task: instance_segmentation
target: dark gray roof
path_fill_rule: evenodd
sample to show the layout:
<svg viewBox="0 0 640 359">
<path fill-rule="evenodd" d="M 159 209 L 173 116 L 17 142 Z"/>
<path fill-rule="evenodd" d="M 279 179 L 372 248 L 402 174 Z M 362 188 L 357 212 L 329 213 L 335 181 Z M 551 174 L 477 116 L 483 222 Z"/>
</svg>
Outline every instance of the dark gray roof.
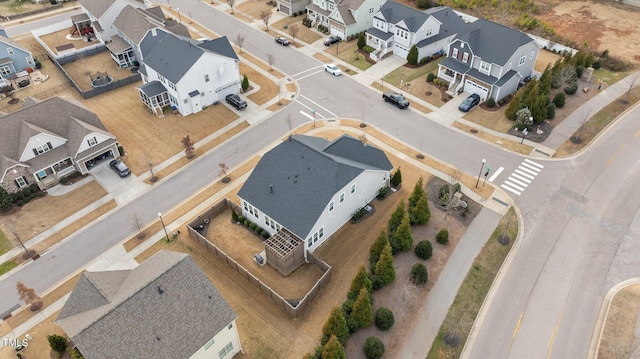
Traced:
<svg viewBox="0 0 640 359">
<path fill-rule="evenodd" d="M 388 171 L 393 168 L 383 151 L 368 145 L 363 145 L 361 141 L 345 135 L 331 142 L 321 138 L 299 135 L 294 135 L 264 155 L 237 195 L 245 200 L 301 238 L 305 238 L 335 194 L 365 170 L 377 170 Z"/>
<path fill-rule="evenodd" d="M 379 39 L 383 40 L 387 40 L 393 37 L 393 33 L 389 32 L 385 32 L 376 28 L 372 27 L 365 32 Z"/>
<path fill-rule="evenodd" d="M 439 6 L 441 7 L 432 8 L 425 10 L 425 13 L 429 14 L 439 21 L 441 24 L 438 34 L 422 40 L 415 45 L 419 48 L 421 48 L 439 40 L 455 35 L 465 28 L 466 24 L 451 8 Z"/>
<path fill-rule="evenodd" d="M 495 84 L 495 85 L 500 87 L 504 85 L 515 76 L 519 73 L 514 70 L 509 70 L 506 74 L 501 77 Z"/>
<path fill-rule="evenodd" d="M 167 79 L 175 84 L 190 70 L 193 65 L 205 52 L 212 53 L 238 60 L 237 56 L 226 36 L 212 40 L 207 40 L 203 42 L 186 38 L 158 30 L 156 36 L 153 36 L 152 32 L 148 32 L 142 43 L 144 44 L 148 40 L 154 42 L 155 46 L 141 46 L 141 51 L 148 51 L 148 53 L 143 52 L 143 61 L 145 65 L 155 70 Z"/>
<path fill-rule="evenodd" d="M 325 16 L 329 16 L 331 13 L 330 11 L 320 8 L 319 6 L 314 4 L 311 4 L 305 7 L 308 9 L 314 12 L 321 14 Z"/>
<path fill-rule="evenodd" d="M 72 339 L 85 358 L 89 359 L 100 358 L 156 358 L 163 359 L 188 358 L 236 318 L 236 314 L 198 266 L 188 254 L 165 251 L 160 251 L 134 269 L 104 272 L 87 272 L 82 275 L 61 311 L 56 321 Z"/>
<path fill-rule="evenodd" d="M 480 19 L 468 24 L 464 30 L 455 37 L 467 43 L 473 51 L 474 55 L 479 57 L 485 62 L 497 64 L 503 66 L 520 47 L 534 41 L 531 37 L 520 31 L 500 24 L 483 19 Z"/>
<path fill-rule="evenodd" d="M 29 161 L 26 165 L 36 167 L 44 159 L 56 154 L 60 155 L 58 161 L 68 157 L 75 158 L 82 141 L 87 134 L 94 132 L 98 132 L 110 137 L 116 137 L 108 132 L 98 117 L 92 112 L 66 99 L 55 97 L 29 106 L 21 110 L 3 117 L 0 121 L 0 155 L 18 161 L 24 151 L 28 141 L 31 137 L 40 133 L 45 133 L 67 139 L 67 143 L 55 152 L 50 151 Z M 4 174 L 7 169 L 0 166 L 0 177 Z M 55 159 L 51 159 L 50 164 L 56 163 Z"/>
<path fill-rule="evenodd" d="M 85 13 L 80 13 L 82 14 L 75 15 L 71 17 L 71 19 L 74 24 L 90 21 L 90 20 L 89 16 Z"/>
<path fill-rule="evenodd" d="M 470 69 L 469 65 L 457 60 L 455 60 L 450 57 L 447 57 L 441 61 L 440 64 L 442 66 L 450 69 L 456 72 L 463 74 L 467 73 Z"/>
<path fill-rule="evenodd" d="M 167 92 L 167 90 L 164 86 L 160 81 L 155 80 L 137 87 L 139 89 L 145 94 L 148 96 L 146 97 L 151 97 L 156 96 L 165 92 Z"/>
<path fill-rule="evenodd" d="M 475 78 L 483 82 L 491 85 L 495 84 L 498 80 L 498 78 L 496 77 L 490 76 L 486 74 L 479 71 L 478 69 L 472 68 L 466 74 L 471 77 Z"/>
<path fill-rule="evenodd" d="M 110 38 L 111 42 L 109 42 L 106 46 L 110 52 L 114 54 L 118 54 L 132 48 L 132 46 L 119 36 L 115 35 Z"/>
<path fill-rule="evenodd" d="M 388 1 L 384 3 L 376 17 L 385 20 L 387 23 L 396 24 L 401 21 L 408 21 L 413 24 L 419 22 L 421 26 L 428 17 L 428 15 L 420 11 L 403 5 L 392 1 Z M 408 20 L 415 17 L 415 18 L 423 20 L 420 22 L 417 20 Z M 419 26 L 415 29 L 407 29 L 413 31 L 417 30 Z M 381 14 L 382 18 L 378 15 Z"/>
</svg>

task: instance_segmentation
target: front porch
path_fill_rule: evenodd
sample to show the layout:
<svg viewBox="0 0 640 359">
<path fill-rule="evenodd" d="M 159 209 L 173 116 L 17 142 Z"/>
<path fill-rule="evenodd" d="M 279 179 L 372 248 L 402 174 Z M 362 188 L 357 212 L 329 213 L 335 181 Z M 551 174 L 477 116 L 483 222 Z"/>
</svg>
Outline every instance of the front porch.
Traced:
<svg viewBox="0 0 640 359">
<path fill-rule="evenodd" d="M 61 178 L 73 172 L 77 172 L 73 162 L 71 158 L 67 158 L 53 165 L 45 167 L 38 171 L 34 173 L 34 177 L 39 188 L 43 190 L 50 188 L 58 184 Z"/>
<path fill-rule="evenodd" d="M 366 44 L 376 50 L 370 54 L 370 59 L 376 62 L 381 60 L 385 56 L 393 51 L 393 34 L 384 32 L 380 30 L 374 28 L 370 28 L 366 33 Z"/>
<path fill-rule="evenodd" d="M 329 19 L 330 11 L 321 8 L 314 4 L 312 4 L 306 7 L 307 13 L 307 17 L 312 20 L 311 27 L 313 28 L 319 26 L 317 25 L 322 25 L 328 27 L 329 25 Z"/>
</svg>

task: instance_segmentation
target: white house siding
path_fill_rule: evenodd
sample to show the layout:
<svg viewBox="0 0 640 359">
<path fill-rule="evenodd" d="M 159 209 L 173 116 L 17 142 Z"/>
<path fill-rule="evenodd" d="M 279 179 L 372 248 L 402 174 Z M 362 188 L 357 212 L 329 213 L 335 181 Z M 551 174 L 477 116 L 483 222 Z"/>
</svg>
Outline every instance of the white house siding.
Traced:
<svg viewBox="0 0 640 359">
<path fill-rule="evenodd" d="M 385 186 L 389 178 L 389 172 L 383 171 L 365 171 L 333 196 L 332 200 L 334 204 L 333 212 L 329 212 L 330 203 L 327 204 L 322 214 L 318 219 L 314 226 L 307 236 L 303 239 L 305 243 L 305 249 L 312 252 L 349 220 L 355 211 L 369 203 L 378 193 L 379 189 Z M 314 239 L 314 234 L 319 232 L 320 228 L 323 228 L 323 236 L 316 241 Z M 350 189 L 353 184 L 356 184 L 355 193 L 351 194 Z M 340 204 L 340 195 L 344 193 L 344 202 Z M 312 245 L 308 246 L 308 238 L 312 238 Z"/>
<path fill-rule="evenodd" d="M 176 85 L 178 90 L 176 93 L 169 88 L 169 92 L 178 99 L 177 107 L 182 115 L 186 115 L 194 113 L 193 108 L 201 109 L 219 101 L 223 101 L 226 94 L 233 93 L 238 93 L 240 90 L 240 75 L 237 62 L 233 59 L 218 55 L 205 53 L 191 68 Z M 196 90 L 205 95 L 195 100 L 189 96 L 189 93 Z M 205 75 L 209 75 L 209 81 L 205 81 Z M 199 101 L 199 106 L 195 106 L 197 101 Z"/>
<path fill-rule="evenodd" d="M 446 46 L 449 41 L 453 36 L 447 38 L 445 38 L 438 41 L 430 44 L 427 46 L 418 49 L 419 53 L 419 54 L 418 58 L 421 59 L 434 54 L 440 51 L 446 51 Z"/>
<path fill-rule="evenodd" d="M 89 148 L 94 147 L 99 144 L 113 138 L 100 133 L 95 133 L 95 132 L 85 136 L 76 154 L 77 156 L 77 154 L 89 149 Z M 88 140 L 95 137 L 96 141 L 97 141 L 95 145 L 89 146 Z"/>
<path fill-rule="evenodd" d="M 521 78 L 518 76 L 514 76 L 510 81 L 505 84 L 500 88 L 496 88 L 491 95 L 495 101 L 499 101 L 510 94 L 514 93 L 517 89 L 518 83 Z"/>
<path fill-rule="evenodd" d="M 530 75 L 533 71 L 539 48 L 535 41 L 534 41 L 520 47 L 506 63 L 512 63 L 512 70 L 519 72 L 522 77 L 526 77 Z M 522 56 L 526 57 L 524 65 L 519 65 L 519 61 Z M 531 59 L 531 55 L 532 51 L 534 54 L 533 59 Z"/>
<path fill-rule="evenodd" d="M 242 350 L 236 324 L 234 320 L 212 338 L 212 343 L 209 342 L 201 347 L 199 350 L 189 357 L 191 359 L 216 359 L 220 358 L 229 359 L 233 358 L 233 356 Z M 231 343 L 232 350 L 224 355 L 225 356 L 219 354 L 223 349 L 227 348 L 229 343 Z"/>
<path fill-rule="evenodd" d="M 23 153 L 19 160 L 21 162 L 25 162 L 37 156 L 33 153 L 33 149 L 39 146 L 44 145 L 51 143 L 52 150 L 63 145 L 68 141 L 63 138 L 47 134 L 42 133 L 32 137 L 27 144 Z"/>
</svg>

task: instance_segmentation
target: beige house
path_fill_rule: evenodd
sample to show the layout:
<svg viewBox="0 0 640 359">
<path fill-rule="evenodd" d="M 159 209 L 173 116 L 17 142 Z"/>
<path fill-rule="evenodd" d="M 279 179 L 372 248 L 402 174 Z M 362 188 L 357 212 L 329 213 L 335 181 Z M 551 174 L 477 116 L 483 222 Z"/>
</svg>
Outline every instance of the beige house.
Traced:
<svg viewBox="0 0 640 359">
<path fill-rule="evenodd" d="M 29 98 L 24 101 L 22 110 L 5 116 L 0 119 L 0 185 L 10 193 L 16 192 L 32 183 L 36 183 L 42 190 L 57 184 L 61 178 L 73 172 L 87 173 L 89 167 L 96 157 L 118 157 L 118 141 L 115 136 L 108 132 L 97 115 L 71 100 L 55 97 L 45 101 Z"/>
</svg>

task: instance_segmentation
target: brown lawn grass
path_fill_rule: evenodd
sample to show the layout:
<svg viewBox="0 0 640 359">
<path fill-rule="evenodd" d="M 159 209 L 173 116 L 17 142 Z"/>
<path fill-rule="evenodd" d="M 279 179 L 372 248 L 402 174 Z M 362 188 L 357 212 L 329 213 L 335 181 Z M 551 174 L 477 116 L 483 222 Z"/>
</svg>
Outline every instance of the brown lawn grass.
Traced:
<svg viewBox="0 0 640 359">
<path fill-rule="evenodd" d="M 341 41 L 325 49 L 326 53 L 336 57 L 362 70 L 366 70 L 373 65 L 367 62 L 364 55 L 358 52 L 357 44 L 357 40 L 353 40 L 351 41 Z"/>
<path fill-rule="evenodd" d="M 33 338 L 29 343 L 28 347 L 24 349 L 19 353 L 23 355 L 23 358 L 56 358 L 52 351 L 47 339 L 47 336 L 53 334 L 61 335 L 66 337 L 66 335 L 61 327 L 57 325 L 54 321 L 61 311 L 56 311 L 55 313 L 44 320 L 36 326 L 30 329 L 27 333 Z M 3 346 L 0 350 L 0 357 L 5 358 L 15 358 L 15 351 L 9 346 Z M 24 339 L 23 335 L 20 339 Z M 61 358 L 69 358 L 65 356 Z"/>
<path fill-rule="evenodd" d="M 109 51 L 104 51 L 100 53 L 89 57 L 82 58 L 64 65 L 62 66 L 84 92 L 92 89 L 91 82 L 91 76 L 96 74 L 96 72 L 105 72 L 115 80 L 124 79 L 134 74 L 128 68 L 120 68 L 111 57 Z"/>
<path fill-rule="evenodd" d="M 640 284 L 636 283 L 626 287 L 619 291 L 612 299 L 600 341 L 600 346 L 596 358 L 609 359 L 621 358 L 622 353 L 633 352 L 633 348 L 637 346 L 635 333 L 636 323 L 636 319 L 640 310 Z"/>
<path fill-rule="evenodd" d="M 62 196 L 47 196 L 33 200 L 21 207 L 14 213 L 0 216 L 0 229 L 4 233 L 11 233 L 8 226 L 12 224 L 21 240 L 25 241 L 30 239 L 50 228 L 54 225 L 108 194 L 95 180 L 90 182 Z M 69 230 L 72 230 L 74 225 L 72 223 Z M 19 245 L 15 241 L 14 246 Z"/>
<path fill-rule="evenodd" d="M 287 83 L 286 86 L 286 91 L 289 92 L 295 92 L 297 91 L 297 87 L 295 83 Z"/>
<path fill-rule="evenodd" d="M 278 84 L 270 80 L 259 72 L 253 68 L 241 62 L 239 65 L 240 73 L 248 77 L 250 81 L 255 83 L 260 86 L 260 90 L 246 97 L 250 98 L 249 99 L 258 105 L 262 105 L 273 98 L 278 96 L 279 89 Z"/>
<path fill-rule="evenodd" d="M 533 148 L 527 145 L 521 144 L 518 142 L 505 139 L 504 138 L 492 135 L 486 132 L 481 129 L 473 128 L 457 121 L 453 123 L 453 127 L 460 129 L 467 132 L 472 133 L 471 130 L 474 129 L 478 130 L 478 132 L 472 135 L 481 138 L 488 142 L 498 146 L 508 151 L 516 152 L 524 154 L 530 154 Z"/>
<path fill-rule="evenodd" d="M 273 6 L 267 4 L 267 1 L 263 0 L 258 1 L 246 1 L 241 4 L 234 6 L 234 15 L 244 15 L 244 17 L 248 17 L 251 21 L 256 20 L 261 20 L 260 14 L 264 11 L 265 12 L 269 12 L 270 14 L 273 9 Z M 230 9 L 225 10 L 230 13 Z M 274 25 L 269 24 L 269 28 Z"/>
<path fill-rule="evenodd" d="M 269 26 L 272 28 L 277 29 L 286 33 L 290 38 L 291 36 L 288 30 L 283 28 L 285 25 L 289 27 L 292 25 L 297 25 L 298 29 L 298 32 L 296 36 L 296 42 L 299 40 L 308 44 L 310 44 L 322 38 L 322 35 L 308 28 L 302 24 L 302 16 L 296 17 L 287 17 Z"/>
<path fill-rule="evenodd" d="M 271 74 L 279 79 L 281 79 L 285 77 L 286 76 L 277 70 L 270 68 L 268 64 L 264 62 L 245 52 L 242 52 L 238 51 L 240 57 L 251 62 L 266 71 L 269 71 Z M 277 66 L 277 63 L 275 61 L 277 61 L 277 57 L 273 64 L 273 66 Z M 235 48 L 238 50 L 240 49 Z"/>
<path fill-rule="evenodd" d="M 321 53 L 316 53 L 312 56 L 323 63 L 330 63 L 333 61 L 328 56 L 324 55 Z"/>
<path fill-rule="evenodd" d="M 266 109 L 274 112 L 282 108 L 287 105 L 290 101 L 286 99 L 280 99 L 279 101 L 271 105 Z"/>
<path fill-rule="evenodd" d="M 506 118 L 505 114 L 508 104 L 496 111 L 488 111 L 478 106 L 464 115 L 464 119 L 472 122 L 482 127 L 488 128 L 499 132 L 506 133 L 513 127 L 515 123 Z"/>
<path fill-rule="evenodd" d="M 41 36 L 40 38 L 50 50 L 56 54 L 59 54 L 55 47 L 69 44 L 73 44 L 76 49 L 82 49 L 87 47 L 96 45 L 96 41 L 87 42 L 82 39 L 78 38 L 71 40 L 66 39 L 66 36 L 70 34 L 68 29 L 64 29 L 59 31 Z"/>
</svg>

